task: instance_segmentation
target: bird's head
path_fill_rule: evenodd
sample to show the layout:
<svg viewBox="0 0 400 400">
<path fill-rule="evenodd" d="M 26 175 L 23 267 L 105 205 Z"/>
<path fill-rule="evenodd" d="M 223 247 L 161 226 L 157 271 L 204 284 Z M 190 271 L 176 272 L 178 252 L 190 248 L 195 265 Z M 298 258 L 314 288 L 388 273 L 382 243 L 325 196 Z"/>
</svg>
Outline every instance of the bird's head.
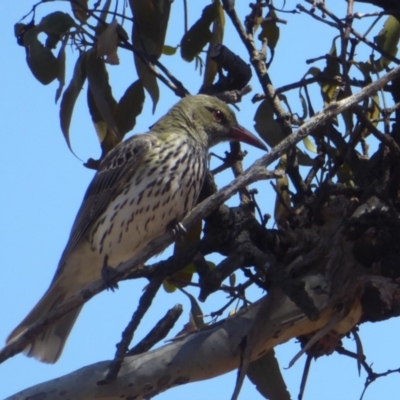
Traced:
<svg viewBox="0 0 400 400">
<path fill-rule="evenodd" d="M 155 125 L 153 129 L 162 122 L 162 125 L 177 124 L 179 125 L 178 129 L 185 129 L 196 142 L 199 142 L 209 148 L 223 141 L 240 141 L 264 150 L 268 150 L 263 142 L 245 128 L 238 124 L 235 114 L 226 103 L 215 97 L 204 95 L 197 95 L 195 96 L 188 96 L 184 98 L 179 102 Z"/>
</svg>

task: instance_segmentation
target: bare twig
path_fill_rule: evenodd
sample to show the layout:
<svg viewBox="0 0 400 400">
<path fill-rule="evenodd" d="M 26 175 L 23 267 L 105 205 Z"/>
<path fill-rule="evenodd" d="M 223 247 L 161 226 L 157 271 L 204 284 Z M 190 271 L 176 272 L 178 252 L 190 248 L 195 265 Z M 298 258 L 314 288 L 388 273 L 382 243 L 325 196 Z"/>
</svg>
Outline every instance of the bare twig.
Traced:
<svg viewBox="0 0 400 400">
<path fill-rule="evenodd" d="M 117 345 L 117 350 L 114 359 L 109 366 L 107 374 L 105 378 L 97 383 L 99 384 L 108 384 L 114 381 L 117 377 L 127 352 L 127 350 L 133 338 L 134 333 L 139 325 L 141 320 L 148 310 L 162 283 L 163 279 L 160 275 L 153 277 L 153 278 L 140 298 L 138 307 L 134 313 L 131 320 L 123 332 L 121 341 Z"/>
<path fill-rule="evenodd" d="M 388 52 L 382 49 L 377 45 L 369 40 L 363 35 L 356 31 L 350 26 L 351 35 L 352 34 L 358 39 L 379 53 L 386 58 L 396 63 L 396 64 L 400 64 L 400 60 Z M 332 12 L 329 9 L 328 10 L 323 2 L 318 2 L 315 6 L 332 19 L 341 27 L 344 28 L 346 27 L 344 23 Z M 305 0 L 309 3 L 312 3 L 312 0 Z"/>
<path fill-rule="evenodd" d="M 167 312 L 163 318 L 157 322 L 157 323 L 149 333 L 136 345 L 132 349 L 127 352 L 126 356 L 132 356 L 146 352 L 151 349 L 154 345 L 164 339 L 175 324 L 181 315 L 183 310 L 182 305 L 177 304 Z"/>
</svg>

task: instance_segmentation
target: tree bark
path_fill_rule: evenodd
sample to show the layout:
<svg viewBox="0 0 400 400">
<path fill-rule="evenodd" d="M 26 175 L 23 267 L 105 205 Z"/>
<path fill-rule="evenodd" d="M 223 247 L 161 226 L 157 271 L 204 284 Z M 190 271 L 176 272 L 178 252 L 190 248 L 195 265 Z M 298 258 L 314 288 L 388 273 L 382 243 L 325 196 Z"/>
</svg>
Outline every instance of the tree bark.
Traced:
<svg viewBox="0 0 400 400">
<path fill-rule="evenodd" d="M 56 393 L 58 399 L 90 400 L 100 398 L 104 400 L 131 399 L 137 400 L 148 398 L 175 386 L 216 377 L 237 368 L 240 362 L 240 347 L 244 340 L 256 323 L 257 333 L 262 340 L 256 346 L 252 358 L 256 359 L 275 346 L 283 343 L 294 337 L 304 335 L 324 327 L 335 313 L 333 307 L 325 307 L 316 321 L 309 320 L 301 310 L 281 291 L 277 291 L 274 296 L 268 295 L 250 307 L 223 321 L 203 330 L 174 339 L 171 343 L 152 351 L 132 357 L 126 357 L 117 379 L 111 383 L 103 386 L 96 383 L 105 377 L 110 361 L 105 361 L 87 366 L 65 376 L 42 383 L 9 397 L 8 400 L 18 400 L 37 397 L 46 398 L 54 397 Z M 322 277 L 310 276 L 305 281 L 309 296 L 314 300 L 314 304 L 319 307 L 327 302 L 327 296 L 319 295 L 315 283 Z M 341 322 L 348 331 L 359 321 L 361 314 L 361 307 L 350 312 Z M 266 308 L 270 311 L 268 321 L 260 321 L 259 312 L 264 312 Z"/>
</svg>

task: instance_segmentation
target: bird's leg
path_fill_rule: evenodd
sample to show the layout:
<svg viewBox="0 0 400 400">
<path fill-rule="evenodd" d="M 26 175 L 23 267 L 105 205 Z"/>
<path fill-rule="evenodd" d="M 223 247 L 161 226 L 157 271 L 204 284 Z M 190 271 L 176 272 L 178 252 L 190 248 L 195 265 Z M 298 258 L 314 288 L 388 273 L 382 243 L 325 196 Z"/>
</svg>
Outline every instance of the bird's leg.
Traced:
<svg viewBox="0 0 400 400">
<path fill-rule="evenodd" d="M 108 290 L 108 289 L 114 292 L 114 290 L 119 288 L 118 283 L 114 283 L 112 282 L 114 277 L 115 277 L 116 273 L 115 269 L 109 266 L 108 263 L 108 255 L 105 255 L 104 257 L 102 269 L 101 274 L 103 280 Z"/>
</svg>

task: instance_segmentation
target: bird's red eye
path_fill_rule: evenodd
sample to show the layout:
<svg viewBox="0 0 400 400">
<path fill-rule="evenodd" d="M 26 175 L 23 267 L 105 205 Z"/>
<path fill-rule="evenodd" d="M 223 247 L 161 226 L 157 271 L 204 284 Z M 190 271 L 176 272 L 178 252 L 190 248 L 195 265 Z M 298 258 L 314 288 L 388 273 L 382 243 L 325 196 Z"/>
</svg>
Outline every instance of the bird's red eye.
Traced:
<svg viewBox="0 0 400 400">
<path fill-rule="evenodd" d="M 225 119 L 225 115 L 219 110 L 214 110 L 213 112 L 213 116 L 216 121 L 219 122 L 223 122 Z"/>
</svg>

